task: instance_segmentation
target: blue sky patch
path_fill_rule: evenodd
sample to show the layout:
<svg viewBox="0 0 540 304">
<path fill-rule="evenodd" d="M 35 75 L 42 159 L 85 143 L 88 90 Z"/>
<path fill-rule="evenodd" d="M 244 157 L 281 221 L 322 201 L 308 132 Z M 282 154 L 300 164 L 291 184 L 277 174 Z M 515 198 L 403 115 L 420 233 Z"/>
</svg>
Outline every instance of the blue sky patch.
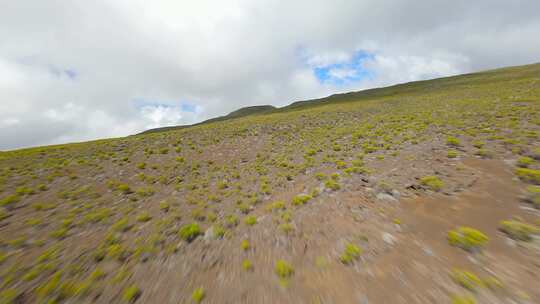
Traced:
<svg viewBox="0 0 540 304">
<path fill-rule="evenodd" d="M 358 51 L 350 58 L 348 60 L 323 66 L 319 66 L 312 69 L 319 82 L 323 84 L 346 85 L 364 80 L 365 79 L 370 79 L 374 76 L 372 72 L 364 67 L 365 61 L 373 58 L 373 54 L 362 51 Z"/>
</svg>

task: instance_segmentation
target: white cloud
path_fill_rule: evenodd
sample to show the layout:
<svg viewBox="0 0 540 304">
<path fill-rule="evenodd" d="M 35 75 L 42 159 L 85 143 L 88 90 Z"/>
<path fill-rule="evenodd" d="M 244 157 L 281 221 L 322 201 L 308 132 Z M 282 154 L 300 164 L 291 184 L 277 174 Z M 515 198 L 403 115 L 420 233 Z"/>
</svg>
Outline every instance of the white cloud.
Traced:
<svg viewBox="0 0 540 304">
<path fill-rule="evenodd" d="M 278 1 L 269 0 L 195 1 L 169 0 L 165 1 L 104 1 L 19 0 L 2 2 L 0 38 L 0 149 L 133 134 L 151 126 L 190 123 L 226 113 L 243 106 L 259 104 L 285 105 L 292 101 L 324 96 L 332 93 L 516 64 L 540 61 L 540 34 L 540 2 L 534 0 L 513 2 L 499 0 L 463 1 L 438 1 L 342 0 L 330 2 L 322 0 Z M 374 77 L 340 86 L 318 81 L 311 69 L 349 61 L 360 49 L 373 55 L 364 63 Z M 177 102 L 144 110 L 134 101 L 138 98 L 148 100 L 173 100 Z M 357 70 L 341 67 L 330 71 L 335 78 L 350 78 Z M 196 114 L 181 111 L 182 100 L 197 105 Z"/>
</svg>

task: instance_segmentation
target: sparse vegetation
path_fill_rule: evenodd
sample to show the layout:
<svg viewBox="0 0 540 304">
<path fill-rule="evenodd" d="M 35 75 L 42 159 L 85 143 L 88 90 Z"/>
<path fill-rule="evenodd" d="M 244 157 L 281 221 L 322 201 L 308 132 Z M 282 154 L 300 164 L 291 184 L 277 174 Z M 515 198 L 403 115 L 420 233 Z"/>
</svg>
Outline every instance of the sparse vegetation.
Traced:
<svg viewBox="0 0 540 304">
<path fill-rule="evenodd" d="M 361 248 L 356 245 L 352 243 L 347 243 L 344 251 L 341 255 L 340 257 L 340 261 L 344 264 L 350 264 L 352 263 L 359 258 L 362 252 Z"/>
<path fill-rule="evenodd" d="M 201 287 L 199 287 L 194 290 L 192 294 L 192 298 L 195 303 L 201 303 L 205 296 L 205 290 Z"/>
<path fill-rule="evenodd" d="M 468 251 L 475 251 L 481 249 L 488 241 L 488 237 L 480 231 L 473 228 L 467 227 L 462 226 L 448 232 L 448 241 L 450 245 L 459 247 Z"/>
<path fill-rule="evenodd" d="M 129 302 L 158 298 L 186 301 L 204 301 L 204 290 L 193 290 L 197 282 L 205 285 L 212 301 L 233 301 L 242 297 L 221 298 L 215 281 L 226 275 L 226 281 L 260 279 L 272 268 L 282 284 L 293 278 L 295 271 L 289 262 L 267 260 L 276 254 L 286 254 L 300 275 L 289 292 L 292 300 L 310 302 L 302 297 L 311 274 L 337 275 L 386 268 L 384 255 L 401 257 L 387 262 L 434 255 L 445 262 L 448 253 L 432 243 L 445 240 L 420 237 L 431 227 L 435 236 L 449 223 L 472 221 L 507 211 L 517 215 L 490 228 L 492 221 L 469 222 L 489 231 L 499 227 L 498 242 L 492 251 L 485 234 L 468 226 L 449 230 L 447 243 L 474 253 L 485 247 L 486 253 L 467 257 L 483 267 L 454 271 L 442 281 L 454 281 L 448 292 L 459 290 L 452 303 L 475 303 L 473 296 L 460 295 L 477 293 L 479 302 L 504 295 L 510 301 L 517 301 L 516 285 L 530 293 L 529 284 L 516 284 L 534 277 L 527 270 L 528 259 L 512 259 L 512 270 L 498 255 L 506 250 L 525 256 L 534 251 L 540 223 L 531 207 L 540 208 L 540 151 L 538 145 L 540 130 L 540 91 L 533 84 L 540 70 L 539 65 L 377 89 L 371 93 L 352 93 L 275 110 L 271 108 L 265 114 L 225 119 L 190 127 L 108 140 L 0 152 L 0 301 L 28 303 Z M 514 190 L 489 207 L 468 204 L 470 191 L 486 191 L 501 186 L 488 197 Z M 179 271 L 167 279 L 181 278 L 187 281 L 170 283 L 175 288 L 157 290 L 143 279 L 153 279 L 163 271 Z M 515 160 L 515 181 L 500 173 Z M 249 289 L 246 301 L 260 298 L 259 289 Z M 429 271 L 445 273 L 438 263 L 429 264 Z M 422 241 L 420 253 L 399 249 L 417 245 Z M 320 302 L 331 300 L 321 287 Z M 503 235 L 520 242 L 505 240 L 504 246 L 498 246 Z M 451 255 L 468 255 L 448 247 Z M 417 206 L 419 200 L 438 201 Z M 419 298 L 425 296 L 424 290 L 417 290 Z M 394 293 L 404 292 L 398 285 Z M 486 198 L 479 195 L 478 205 Z M 349 301 L 346 294 L 339 301 Z"/>
<path fill-rule="evenodd" d="M 278 277 L 283 280 L 290 278 L 294 273 L 294 268 L 289 263 L 284 260 L 278 260 L 275 265 L 275 271 Z"/>
<path fill-rule="evenodd" d="M 191 223 L 193 224 L 188 224 L 181 227 L 179 231 L 179 236 L 184 240 L 188 242 L 194 241 L 193 240 L 202 233 L 201 230 L 198 224 L 196 223 Z"/>
<path fill-rule="evenodd" d="M 420 179 L 420 183 L 425 186 L 429 189 L 433 191 L 439 191 L 444 185 L 444 183 L 436 176 L 425 176 Z"/>
<path fill-rule="evenodd" d="M 506 221 L 501 221 L 499 229 L 503 232 L 507 234 L 510 238 L 522 241 L 530 241 L 533 235 L 540 233 L 540 228 L 530 224 L 524 223 L 520 221 L 516 220 L 504 220 Z"/>
</svg>

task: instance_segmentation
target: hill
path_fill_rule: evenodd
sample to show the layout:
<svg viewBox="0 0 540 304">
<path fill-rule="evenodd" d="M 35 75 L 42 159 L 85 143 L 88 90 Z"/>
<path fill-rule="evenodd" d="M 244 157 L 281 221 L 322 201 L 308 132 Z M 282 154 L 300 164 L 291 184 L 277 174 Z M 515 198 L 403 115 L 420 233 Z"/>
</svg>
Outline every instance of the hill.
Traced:
<svg viewBox="0 0 540 304">
<path fill-rule="evenodd" d="M 174 130 L 182 129 L 187 127 L 210 123 L 215 122 L 222 121 L 239 118 L 252 115 L 260 115 L 265 113 L 269 113 L 275 109 L 275 107 L 270 105 L 264 105 L 260 106 L 251 106 L 242 108 L 232 112 L 226 115 L 206 120 L 202 122 L 193 125 L 175 126 L 163 127 L 152 129 L 147 130 L 139 134 L 144 134 L 155 133 Z"/>
<path fill-rule="evenodd" d="M 509 303 L 539 303 L 538 270 L 540 258 L 540 63 L 432 80 L 416 82 L 298 102 L 278 109 L 267 106 L 246 108 L 195 126 L 157 130 L 123 138 L 0 152 L 0 303 Z"/>
<path fill-rule="evenodd" d="M 540 64 L 533 64 L 528 66 L 516 67 L 510 67 L 481 72 L 448 77 L 429 80 L 417 81 L 380 88 L 369 89 L 357 92 L 352 92 L 332 95 L 323 98 L 293 102 L 289 105 L 279 108 L 267 105 L 246 107 L 232 112 L 227 115 L 214 118 L 192 125 L 188 125 L 164 127 L 152 129 L 142 132 L 141 134 L 153 133 L 185 128 L 192 126 L 243 117 L 253 115 L 269 114 L 304 109 L 311 107 L 335 103 L 348 102 L 356 102 L 368 99 L 387 97 L 394 95 L 407 94 L 435 89 L 443 89 L 447 87 L 468 86 L 485 82 L 491 82 L 493 83 L 505 81 L 508 74 L 513 72 L 530 73 L 534 76 L 537 71 L 534 67 Z M 526 71 L 526 67 L 530 67 Z"/>
</svg>

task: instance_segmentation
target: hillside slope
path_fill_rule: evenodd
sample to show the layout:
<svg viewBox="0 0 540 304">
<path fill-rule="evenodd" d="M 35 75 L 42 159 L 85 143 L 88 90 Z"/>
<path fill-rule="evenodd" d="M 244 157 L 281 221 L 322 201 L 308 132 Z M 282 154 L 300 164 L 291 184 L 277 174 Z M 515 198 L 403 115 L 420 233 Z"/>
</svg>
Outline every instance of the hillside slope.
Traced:
<svg viewBox="0 0 540 304">
<path fill-rule="evenodd" d="M 502 303 L 540 303 L 539 276 L 540 246 L 540 63 L 332 96 L 325 99 L 299 102 L 281 109 L 259 108 L 237 112 L 234 119 L 223 119 L 184 128 L 92 142 L 0 152 L 0 303 Z"/>
<path fill-rule="evenodd" d="M 152 129 L 142 132 L 142 134 L 161 132 L 184 128 L 197 125 L 243 117 L 253 115 L 261 115 L 305 109 L 312 107 L 343 102 L 357 102 L 362 100 L 386 97 L 402 94 L 409 94 L 422 91 L 436 89 L 443 89 L 447 87 L 467 86 L 489 82 L 493 83 L 504 81 L 511 73 L 516 72 L 522 74 L 522 76 L 529 76 L 533 77 L 537 76 L 539 63 L 525 66 L 503 68 L 481 72 L 440 78 L 429 80 L 417 81 L 379 88 L 368 89 L 363 91 L 344 93 L 331 95 L 323 98 L 293 102 L 289 105 L 279 108 L 267 105 L 246 107 L 232 112 L 227 115 L 214 118 L 192 125 L 172 126 Z"/>
</svg>

